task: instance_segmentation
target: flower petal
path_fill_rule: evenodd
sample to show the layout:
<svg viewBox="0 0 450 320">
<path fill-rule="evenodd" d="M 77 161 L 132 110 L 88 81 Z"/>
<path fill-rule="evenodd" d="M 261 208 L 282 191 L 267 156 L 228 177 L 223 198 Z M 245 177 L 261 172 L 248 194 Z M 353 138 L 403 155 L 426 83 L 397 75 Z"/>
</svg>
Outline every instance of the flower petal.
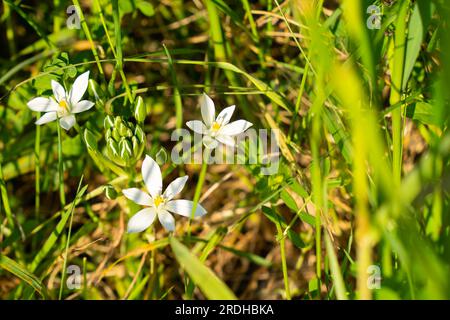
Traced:
<svg viewBox="0 0 450 320">
<path fill-rule="evenodd" d="M 238 120 L 233 122 L 226 125 L 220 129 L 220 134 L 223 135 L 228 135 L 232 136 L 233 135 L 237 135 L 243 132 L 252 126 L 252 123 L 249 122 L 244 120 Z"/>
<path fill-rule="evenodd" d="M 175 220 L 174 218 L 168 211 L 164 210 L 160 210 L 158 213 L 158 218 L 160 222 L 166 230 L 170 231 L 174 231 L 175 229 Z"/>
<path fill-rule="evenodd" d="M 53 80 L 51 80 L 51 83 L 53 94 L 55 98 L 58 103 L 62 100 L 66 99 L 66 92 L 63 86 L 57 82 Z"/>
<path fill-rule="evenodd" d="M 76 105 L 81 99 L 86 91 L 87 87 L 88 87 L 89 75 L 89 71 L 87 71 L 76 78 L 73 85 L 69 95 L 71 104 Z"/>
<path fill-rule="evenodd" d="M 27 106 L 33 111 L 40 112 L 44 112 L 57 111 L 58 107 L 58 105 L 55 100 L 54 100 L 50 98 L 38 97 L 31 100 L 27 103 Z"/>
<path fill-rule="evenodd" d="M 202 140 L 205 147 L 209 149 L 215 149 L 218 145 L 218 141 L 212 137 L 208 135 L 204 135 Z"/>
<path fill-rule="evenodd" d="M 201 134 L 203 134 L 207 132 L 207 129 L 204 123 L 199 120 L 192 120 L 194 121 L 189 121 L 186 123 L 187 127 L 188 127 L 196 133 Z"/>
<path fill-rule="evenodd" d="M 179 193 L 181 192 L 185 185 L 187 180 L 188 180 L 188 176 L 183 176 L 185 177 L 180 177 L 171 182 L 168 186 L 164 192 L 163 197 L 168 200 L 170 200 L 174 197 Z"/>
<path fill-rule="evenodd" d="M 216 119 L 216 122 L 220 123 L 223 126 L 229 123 L 230 120 L 235 109 L 235 105 L 230 106 L 222 110 L 219 114 Z"/>
<path fill-rule="evenodd" d="M 73 113 L 78 113 L 86 111 L 93 107 L 95 104 L 96 103 L 87 100 L 83 100 L 74 105 L 74 106 L 71 111 Z"/>
<path fill-rule="evenodd" d="M 161 171 L 159 166 L 150 156 L 146 155 L 142 165 L 142 176 L 145 184 L 150 194 L 153 198 L 161 194 L 162 188 L 162 178 Z"/>
<path fill-rule="evenodd" d="M 40 125 L 45 124 L 52 121 L 56 120 L 57 116 L 56 112 L 47 112 L 35 122 L 36 125 Z"/>
<path fill-rule="evenodd" d="M 235 146 L 235 141 L 233 137 L 228 135 L 219 135 L 215 138 L 220 142 L 228 146 L 233 147 Z"/>
<path fill-rule="evenodd" d="M 214 103 L 210 97 L 204 93 L 201 99 L 201 112 L 204 122 L 207 127 L 211 127 L 215 119 L 215 110 Z"/>
<path fill-rule="evenodd" d="M 154 221 L 156 217 L 156 212 L 154 208 L 146 208 L 139 211 L 134 215 L 131 218 L 128 223 L 127 230 L 128 233 L 134 233 L 143 231 L 149 227 Z"/>
<path fill-rule="evenodd" d="M 140 205 L 147 206 L 151 206 L 153 202 L 150 196 L 146 193 L 137 188 L 128 188 L 130 189 L 126 189 L 122 190 L 123 193 L 127 198 Z"/>
<path fill-rule="evenodd" d="M 59 122 L 62 128 L 66 130 L 66 131 L 73 127 L 75 125 L 76 121 L 76 120 L 74 115 L 69 115 L 67 116 L 63 116 L 65 117 L 60 118 Z"/>
<path fill-rule="evenodd" d="M 174 200 L 170 201 L 166 204 L 165 209 L 171 212 L 187 217 L 191 217 L 191 215 L 193 208 L 194 203 L 192 201 L 186 200 Z M 194 215 L 194 217 L 200 217 L 206 214 L 208 212 L 199 204 L 197 204 L 196 209 Z"/>
</svg>

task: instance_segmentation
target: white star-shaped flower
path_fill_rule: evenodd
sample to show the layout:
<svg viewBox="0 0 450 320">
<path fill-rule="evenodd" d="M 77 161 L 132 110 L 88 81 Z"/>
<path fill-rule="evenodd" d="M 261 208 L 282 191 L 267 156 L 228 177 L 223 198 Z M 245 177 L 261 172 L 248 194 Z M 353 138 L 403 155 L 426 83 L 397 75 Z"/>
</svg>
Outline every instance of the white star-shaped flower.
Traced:
<svg viewBox="0 0 450 320">
<path fill-rule="evenodd" d="M 38 97 L 30 100 L 27 104 L 30 109 L 37 112 L 45 112 L 44 115 L 35 122 L 36 125 L 40 125 L 59 119 L 60 126 L 64 129 L 68 130 L 75 125 L 76 121 L 74 114 L 89 110 L 94 106 L 93 102 L 86 100 L 81 100 L 88 86 L 89 76 L 89 70 L 76 78 L 71 90 L 68 93 L 61 84 L 53 80 L 51 82 L 54 97 L 44 98 L 46 97 Z"/>
<path fill-rule="evenodd" d="M 123 194 L 129 199 L 138 204 L 147 207 L 138 212 L 129 220 L 127 231 L 130 233 L 141 232 L 148 228 L 154 221 L 157 215 L 163 227 L 169 231 L 175 231 L 175 219 L 169 212 L 178 214 L 186 217 L 190 217 L 193 209 L 194 203 L 188 200 L 172 200 L 176 195 L 182 191 L 188 178 L 187 176 L 177 178 L 169 184 L 162 194 L 162 177 L 160 167 L 150 156 L 146 155 L 142 165 L 142 177 L 147 189 L 148 193 L 144 192 L 137 188 L 131 188 L 122 190 Z M 199 204 L 197 204 L 194 217 L 203 216 L 208 212 Z"/>
<path fill-rule="evenodd" d="M 234 105 L 226 108 L 221 111 L 217 117 L 215 117 L 215 108 L 214 103 L 210 97 L 204 93 L 201 99 L 201 111 L 203 122 L 199 120 L 188 121 L 186 124 L 190 129 L 199 134 L 203 134 L 203 142 L 206 147 L 213 149 L 217 147 L 219 143 L 221 143 L 233 147 L 235 146 L 235 141 L 234 137 L 242 133 L 252 126 L 252 123 L 244 120 L 238 120 L 230 123 L 231 117 L 235 109 Z"/>
</svg>

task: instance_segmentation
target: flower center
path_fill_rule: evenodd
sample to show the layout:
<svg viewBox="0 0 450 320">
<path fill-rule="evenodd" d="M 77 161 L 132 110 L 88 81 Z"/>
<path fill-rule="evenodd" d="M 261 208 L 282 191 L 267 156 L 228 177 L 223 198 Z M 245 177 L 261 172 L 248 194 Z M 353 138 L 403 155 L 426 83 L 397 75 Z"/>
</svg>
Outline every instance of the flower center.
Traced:
<svg viewBox="0 0 450 320">
<path fill-rule="evenodd" d="M 154 204 L 157 209 L 161 204 L 162 204 L 166 201 L 165 200 L 162 196 L 158 195 L 154 200 Z"/>
<path fill-rule="evenodd" d="M 212 126 L 212 130 L 215 132 L 217 132 L 221 127 L 221 125 L 217 122 L 213 122 Z"/>
<path fill-rule="evenodd" d="M 62 100 L 59 102 L 59 106 L 63 109 L 68 111 L 69 107 L 67 101 L 63 99 L 64 100 Z"/>
</svg>

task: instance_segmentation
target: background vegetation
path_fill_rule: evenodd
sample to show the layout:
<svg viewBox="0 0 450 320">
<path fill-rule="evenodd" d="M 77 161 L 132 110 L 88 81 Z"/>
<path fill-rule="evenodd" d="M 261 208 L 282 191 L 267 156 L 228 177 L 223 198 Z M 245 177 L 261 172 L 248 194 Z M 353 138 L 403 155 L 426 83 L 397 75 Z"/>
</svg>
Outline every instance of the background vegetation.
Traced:
<svg viewBox="0 0 450 320">
<path fill-rule="evenodd" d="M 447 1 L 362 1 L 238 0 L 148 1 L 141 0 L 45 1 L 3 0 L 1 16 L 0 89 L 0 299 L 185 299 L 221 298 L 264 299 L 450 299 L 450 232 L 449 173 L 450 137 L 448 131 L 450 83 L 450 36 L 448 21 L 450 5 Z M 144 233 L 127 235 L 126 221 L 140 208 L 122 197 L 120 189 L 139 184 L 139 164 L 119 167 L 107 158 L 103 120 L 108 113 L 130 119 L 136 96 L 143 97 L 146 107 L 143 127 L 146 137 L 145 153 L 156 158 L 172 150 L 171 131 L 200 116 L 198 101 L 204 91 L 214 99 L 217 110 L 236 103 L 237 115 L 254 123 L 255 128 L 279 129 L 281 163 L 277 175 L 260 175 L 261 165 L 209 165 L 200 200 L 209 215 L 192 224 L 192 237 L 186 236 L 187 219 L 177 218 L 177 230 L 171 238 L 158 222 Z M 34 125 L 36 116 L 25 104 L 35 96 L 50 94 L 50 79 L 72 83 L 75 76 L 90 69 L 89 99 L 96 102 L 95 109 L 77 116 L 80 127 L 61 133 L 62 151 L 59 147 L 56 122 L 40 127 Z M 162 169 L 167 181 L 185 173 L 191 176 L 182 198 L 193 199 L 202 165 L 174 165 L 169 159 Z M 74 4 L 82 8 L 80 29 L 67 29 L 67 6 Z M 72 264 L 81 268 L 81 289 L 70 289 L 65 285 Z M 96 143 L 87 144 L 83 129 L 88 127 Z M 379 267 L 382 286 L 373 289 Z M 367 10 L 372 4 L 380 10 L 380 17 Z M 60 186 L 67 202 L 60 202 Z M 65 170 L 62 183 L 59 179 L 59 169 Z M 376 24 L 379 17 L 380 29 L 367 28 Z"/>
</svg>

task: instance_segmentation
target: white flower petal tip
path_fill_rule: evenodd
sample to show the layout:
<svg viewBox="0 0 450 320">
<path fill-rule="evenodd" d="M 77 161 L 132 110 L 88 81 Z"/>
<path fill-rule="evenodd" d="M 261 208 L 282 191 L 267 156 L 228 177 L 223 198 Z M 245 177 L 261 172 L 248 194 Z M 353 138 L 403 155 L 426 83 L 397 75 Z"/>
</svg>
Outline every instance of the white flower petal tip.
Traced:
<svg viewBox="0 0 450 320">
<path fill-rule="evenodd" d="M 207 128 L 206 127 L 201 121 L 197 120 L 192 120 L 194 121 L 189 121 L 186 123 L 187 127 L 188 127 L 196 133 L 200 134 L 204 134 L 207 132 Z"/>
<path fill-rule="evenodd" d="M 171 182 L 168 186 L 164 192 L 163 196 L 166 200 L 170 200 L 173 198 L 182 191 L 188 179 L 188 176 L 183 176 L 185 177 L 180 177 Z"/>
<path fill-rule="evenodd" d="M 87 89 L 89 80 L 89 76 L 90 72 L 88 71 L 87 71 L 76 78 L 73 85 L 69 95 L 71 103 L 75 105 L 80 101 Z"/>
<path fill-rule="evenodd" d="M 242 133 L 252 126 L 253 124 L 247 121 L 243 120 L 238 120 L 224 126 L 220 131 L 221 135 L 225 135 L 232 136 L 238 135 Z"/>
<path fill-rule="evenodd" d="M 58 103 L 66 99 L 66 92 L 63 86 L 59 83 L 54 80 L 51 80 L 51 83 L 53 94 L 55 98 Z"/>
<path fill-rule="evenodd" d="M 38 97 L 31 100 L 27 103 L 27 106 L 33 111 L 40 112 L 44 112 L 57 111 L 58 105 L 54 100 L 50 98 Z"/>
<path fill-rule="evenodd" d="M 127 228 L 127 232 L 130 233 L 134 233 L 141 232 L 147 229 L 154 221 L 156 217 L 156 213 L 154 209 L 152 208 L 146 208 L 141 210 L 131 217 L 128 223 Z"/>
<path fill-rule="evenodd" d="M 235 110 L 235 105 L 230 106 L 222 110 L 219 114 L 216 119 L 216 122 L 221 124 L 223 126 L 229 123 L 233 114 Z"/>
<path fill-rule="evenodd" d="M 86 100 L 82 100 L 75 105 L 71 111 L 75 114 L 76 113 L 80 113 L 88 110 L 92 108 L 95 104 L 96 103 Z"/>
<path fill-rule="evenodd" d="M 158 214 L 158 218 L 160 222 L 167 231 L 173 232 L 175 229 L 175 220 L 173 216 L 167 211 L 165 210 L 161 210 Z"/>
<path fill-rule="evenodd" d="M 168 202 L 165 208 L 169 211 L 182 216 L 190 218 L 192 214 L 194 204 L 193 201 L 187 200 L 173 200 Z M 200 217 L 206 215 L 207 211 L 199 204 L 197 204 L 194 214 L 193 218 Z"/>
<path fill-rule="evenodd" d="M 235 142 L 234 137 L 225 135 L 220 135 L 216 137 L 217 140 L 223 144 L 230 147 L 234 147 L 235 146 Z"/>
<path fill-rule="evenodd" d="M 69 130 L 75 125 L 76 121 L 75 116 L 73 115 L 67 115 L 69 116 L 65 116 L 59 119 L 60 126 L 67 131 Z"/>
<path fill-rule="evenodd" d="M 206 148 L 211 149 L 215 149 L 218 145 L 219 144 L 217 140 L 207 135 L 205 135 L 202 140 L 205 147 Z"/>
<path fill-rule="evenodd" d="M 126 198 L 127 198 L 140 205 L 145 206 L 151 206 L 153 202 L 151 197 L 146 193 L 136 188 L 128 188 L 130 189 L 126 189 L 122 190 L 122 192 Z"/>
<path fill-rule="evenodd" d="M 213 100 L 205 93 L 204 92 L 201 101 L 201 112 L 203 120 L 207 127 L 211 127 L 215 119 L 215 108 Z"/>
<path fill-rule="evenodd" d="M 146 155 L 142 165 L 142 177 L 148 191 L 153 198 L 157 197 L 162 191 L 162 176 L 160 168 L 156 161 L 150 157 L 151 156 Z"/>
<path fill-rule="evenodd" d="M 42 125 L 56 120 L 57 119 L 57 115 L 56 112 L 47 112 L 42 116 L 34 123 L 37 125 Z"/>
</svg>

